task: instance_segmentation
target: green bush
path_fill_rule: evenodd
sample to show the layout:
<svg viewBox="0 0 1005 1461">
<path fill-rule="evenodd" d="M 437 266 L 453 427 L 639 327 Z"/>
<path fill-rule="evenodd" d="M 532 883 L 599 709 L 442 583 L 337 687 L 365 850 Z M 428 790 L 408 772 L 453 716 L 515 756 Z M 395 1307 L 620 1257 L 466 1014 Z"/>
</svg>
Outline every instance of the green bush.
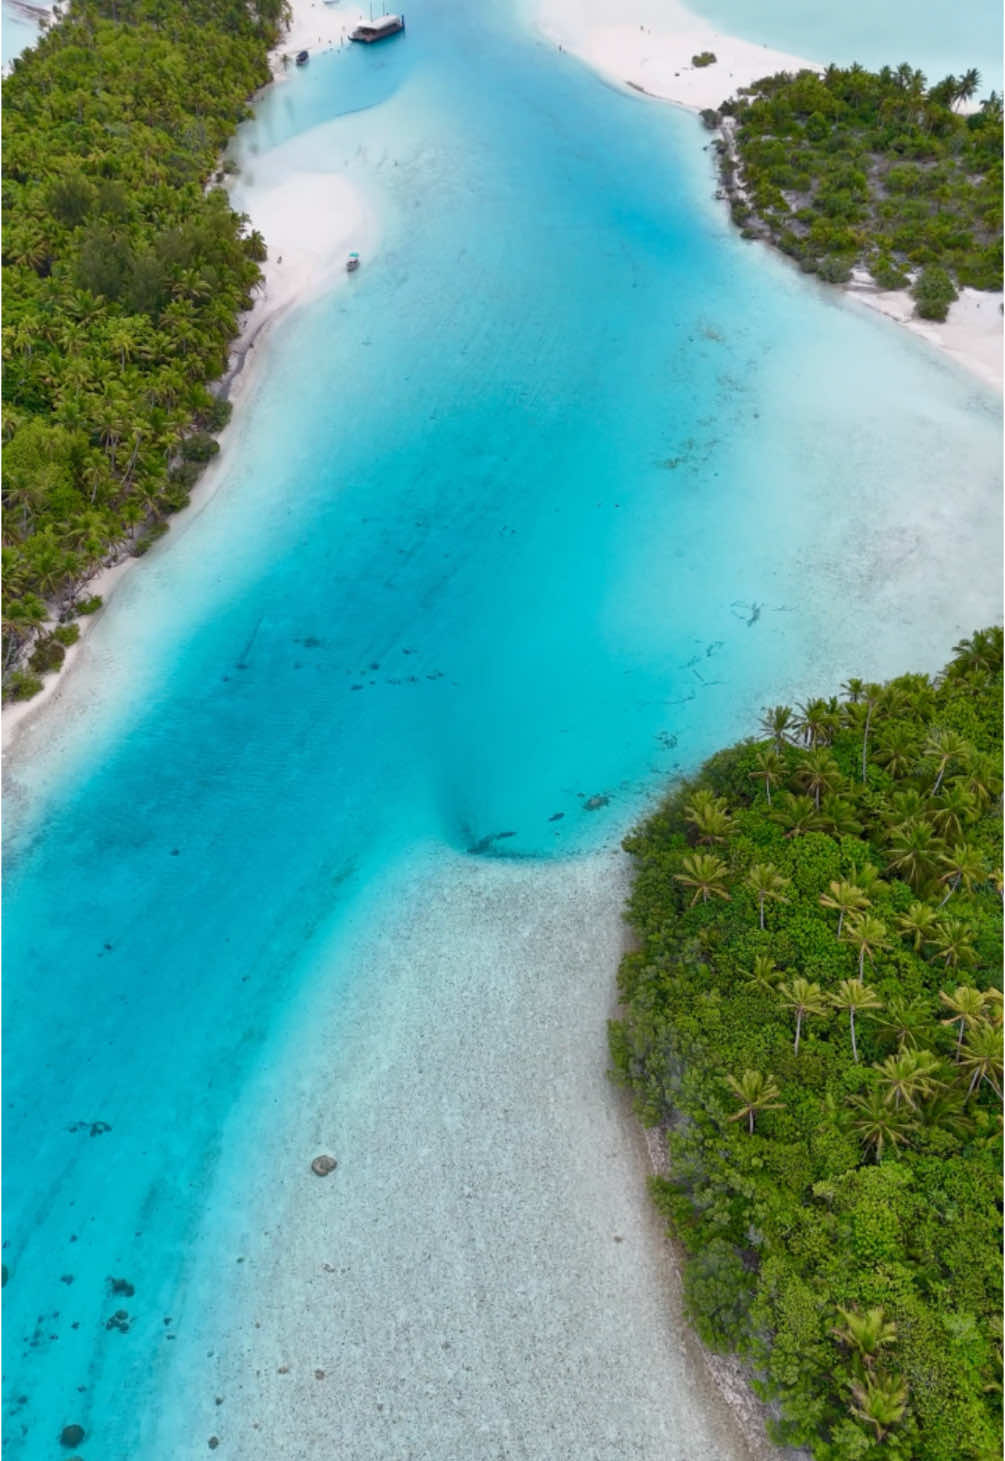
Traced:
<svg viewBox="0 0 1005 1461">
<path fill-rule="evenodd" d="M 66 648 L 78 642 L 80 635 L 80 627 L 75 623 L 59 624 L 52 632 L 53 638 Z"/>
<path fill-rule="evenodd" d="M 885 254 L 874 259 L 870 265 L 870 271 L 875 282 L 880 289 L 893 291 L 907 289 L 910 285 L 910 277 L 895 265 L 889 255 Z"/>
<path fill-rule="evenodd" d="M 182 457 L 186 462 L 197 463 L 206 463 L 221 450 L 218 441 L 206 431 L 197 431 L 184 438 L 181 444 Z"/>
<path fill-rule="evenodd" d="M 103 601 L 101 595 L 96 594 L 77 601 L 73 606 L 73 612 L 78 615 L 89 615 L 96 612 L 102 607 Z"/>
<path fill-rule="evenodd" d="M 704 51 L 692 56 L 691 61 L 692 65 L 697 68 L 703 68 L 715 63 L 717 59 L 716 55 L 712 52 L 708 51 Z"/>
<path fill-rule="evenodd" d="M 28 660 L 29 665 L 38 675 L 59 669 L 65 656 L 65 650 L 63 644 L 56 638 L 51 635 L 46 635 L 39 640 Z"/>
<path fill-rule="evenodd" d="M 829 256 L 817 260 L 817 275 L 826 282 L 838 284 L 847 282 L 851 277 L 851 266 L 848 260 L 833 256 Z"/>
<path fill-rule="evenodd" d="M 10 672 L 4 680 L 3 691 L 3 697 L 5 701 L 23 701 L 31 698 L 40 692 L 43 688 L 43 682 L 38 676 L 21 669 Z"/>
<path fill-rule="evenodd" d="M 916 301 L 916 312 L 922 318 L 940 321 L 946 320 L 950 304 L 959 296 L 947 271 L 937 265 L 928 265 L 921 273 L 915 281 L 911 291 Z"/>
</svg>

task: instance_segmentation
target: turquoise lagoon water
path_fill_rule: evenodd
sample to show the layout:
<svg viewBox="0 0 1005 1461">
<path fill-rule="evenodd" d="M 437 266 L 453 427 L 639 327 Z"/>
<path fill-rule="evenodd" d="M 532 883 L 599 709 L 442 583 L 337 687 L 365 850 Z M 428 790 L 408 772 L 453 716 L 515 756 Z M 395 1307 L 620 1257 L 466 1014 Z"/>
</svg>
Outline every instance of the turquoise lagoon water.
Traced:
<svg viewBox="0 0 1005 1461">
<path fill-rule="evenodd" d="M 666 778 L 753 726 L 758 706 L 792 692 L 831 689 L 843 675 L 938 667 L 958 635 L 998 613 L 1000 429 L 995 402 L 968 379 L 880 321 L 862 318 L 732 235 L 710 198 L 711 174 L 693 118 L 610 90 L 500 17 L 419 0 L 405 43 L 323 56 L 267 97 L 238 145 L 248 181 L 269 149 L 350 173 L 381 215 L 382 246 L 355 279 L 276 329 L 267 362 L 243 400 L 220 490 L 123 584 L 63 694 L 58 735 L 30 734 L 11 770 L 5 928 L 5 1450 L 26 1461 L 51 1456 L 61 1425 L 79 1420 L 102 1458 L 125 1461 L 172 1409 L 182 1423 L 190 1399 L 170 1379 L 196 1317 L 227 1294 L 192 1290 L 193 1237 L 205 1229 L 227 1120 L 261 1070 L 290 1057 L 281 1034 L 316 998 L 319 961 L 357 995 L 373 972 L 338 954 L 346 929 L 380 910 L 395 873 L 417 847 L 526 861 L 610 847 Z M 251 1111 L 240 1138 L 254 1161 L 266 1118 Z M 136 1296 L 114 1297 L 108 1277 L 127 1277 Z M 106 1327 L 121 1307 L 129 1331 Z"/>
<path fill-rule="evenodd" d="M 993 89 L 1002 93 L 1003 16 L 997 0 L 976 0 L 962 9 L 954 0 L 926 0 L 918 5 L 877 4 L 870 0 L 850 0 L 838 7 L 816 0 L 761 0 L 753 7 L 745 0 L 691 0 L 689 7 L 727 33 L 814 60 L 848 65 L 855 60 L 872 69 L 906 60 L 924 71 L 931 82 L 977 65 L 982 77 L 981 97 Z"/>
</svg>

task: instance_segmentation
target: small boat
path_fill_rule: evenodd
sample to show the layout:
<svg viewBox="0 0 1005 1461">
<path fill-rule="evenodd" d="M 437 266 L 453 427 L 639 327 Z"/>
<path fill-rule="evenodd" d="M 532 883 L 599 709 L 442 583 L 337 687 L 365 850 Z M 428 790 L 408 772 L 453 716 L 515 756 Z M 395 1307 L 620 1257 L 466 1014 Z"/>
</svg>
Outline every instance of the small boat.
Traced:
<svg viewBox="0 0 1005 1461">
<path fill-rule="evenodd" d="M 295 60 L 296 66 L 302 66 L 307 64 L 309 60 L 309 52 L 306 50 L 302 50 L 297 53 Z"/>
<path fill-rule="evenodd" d="M 360 258 L 358 252 L 351 252 L 348 257 L 346 264 L 346 270 L 351 273 L 357 270 L 360 265 Z"/>
<path fill-rule="evenodd" d="M 405 20 L 403 15 L 393 14 L 388 14 L 360 25 L 350 33 L 349 39 L 355 42 L 372 43 L 398 33 L 405 31 Z"/>
</svg>

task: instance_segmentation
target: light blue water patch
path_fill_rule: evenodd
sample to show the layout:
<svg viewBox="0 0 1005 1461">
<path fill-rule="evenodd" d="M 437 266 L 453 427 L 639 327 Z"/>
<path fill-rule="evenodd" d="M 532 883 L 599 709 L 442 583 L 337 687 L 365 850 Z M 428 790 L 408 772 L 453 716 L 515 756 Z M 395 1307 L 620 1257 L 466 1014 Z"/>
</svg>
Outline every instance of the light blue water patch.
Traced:
<svg viewBox="0 0 1005 1461">
<path fill-rule="evenodd" d="M 976 65 L 982 75 L 981 97 L 993 89 L 1002 92 L 1003 18 L 998 0 L 974 0 L 963 9 L 953 0 L 925 0 L 921 5 L 909 0 L 851 0 L 838 6 L 819 0 L 761 0 L 753 7 L 745 0 L 689 0 L 689 8 L 728 34 L 823 63 L 847 65 L 856 60 L 871 70 L 905 61 L 924 72 L 932 84 L 949 73 L 957 75 Z"/>
<path fill-rule="evenodd" d="M 436 1 L 412 8 L 399 62 L 378 49 L 320 55 L 273 94 L 237 149 L 248 168 L 271 147 L 297 140 L 305 167 L 323 157 L 372 192 L 384 232 L 379 251 L 347 285 L 277 329 L 219 492 L 128 579 L 90 639 L 111 721 L 85 676 L 66 685 L 61 755 L 13 771 L 26 797 L 10 841 L 5 928 L 6 1432 L 11 1457 L 47 1458 L 63 1424 L 79 1420 L 108 1461 L 135 1456 L 140 1414 L 155 1401 L 166 1352 L 186 1344 L 185 1314 L 220 1298 L 187 1290 L 186 1248 L 201 1219 L 226 1115 L 290 1009 L 312 996 L 302 972 L 418 842 L 528 860 L 613 843 L 662 780 L 752 727 L 758 706 L 792 688 L 830 690 L 843 673 L 936 667 L 959 634 L 998 612 L 1000 430 L 989 394 L 882 321 L 864 320 L 735 235 L 710 200 L 712 174 L 694 118 L 617 93 L 496 16 Z M 335 961 L 337 979 L 365 982 L 369 971 Z M 115 1296 L 109 1278 L 128 1278 L 136 1295 Z"/>
</svg>

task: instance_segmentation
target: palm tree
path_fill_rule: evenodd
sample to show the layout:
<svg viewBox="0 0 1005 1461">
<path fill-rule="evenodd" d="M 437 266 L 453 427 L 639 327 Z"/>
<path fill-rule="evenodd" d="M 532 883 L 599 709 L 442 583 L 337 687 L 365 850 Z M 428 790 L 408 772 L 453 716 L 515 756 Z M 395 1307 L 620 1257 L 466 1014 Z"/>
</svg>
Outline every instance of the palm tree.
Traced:
<svg viewBox="0 0 1005 1461">
<path fill-rule="evenodd" d="M 975 850 L 966 844 L 961 844 L 952 848 L 949 853 L 940 855 L 939 861 L 948 869 L 939 880 L 947 884 L 947 892 L 939 904 L 939 908 L 943 907 L 953 893 L 962 885 L 969 893 L 975 885 L 982 882 L 987 878 L 987 869 L 982 858 Z"/>
<path fill-rule="evenodd" d="M 1001 1080 L 1003 1071 L 1002 1033 L 1000 1029 L 985 1022 L 979 1022 L 970 1032 L 959 1053 L 959 1063 L 964 1072 L 971 1072 L 971 1077 L 967 1092 L 968 1099 L 982 1082 L 986 1081 L 998 1097 L 1002 1098 Z"/>
<path fill-rule="evenodd" d="M 935 1034 L 932 1011 L 928 1000 L 920 997 L 911 998 L 899 994 L 888 997 L 884 1016 L 871 1016 L 880 1031 L 887 1037 L 892 1036 L 900 1048 L 916 1049 L 933 1041 Z"/>
<path fill-rule="evenodd" d="M 779 972 L 772 957 L 766 954 L 759 954 L 754 957 L 753 969 L 750 976 L 746 982 L 748 986 L 754 987 L 765 993 L 774 994 L 778 983 Z"/>
<path fill-rule="evenodd" d="M 813 748 L 829 744 L 839 721 L 838 705 L 817 697 L 798 707 L 799 713 L 795 720 L 795 727 L 802 736 L 806 745 Z"/>
<path fill-rule="evenodd" d="M 939 922 L 937 910 L 928 903 L 916 901 L 897 920 L 898 931 L 905 936 L 912 937 L 914 951 L 920 953 L 924 943 L 930 942 L 934 931 Z"/>
<path fill-rule="evenodd" d="M 855 1023 L 856 1012 L 874 1010 L 882 1008 L 882 1002 L 874 990 L 862 983 L 861 979 L 844 979 L 840 983 L 836 992 L 827 996 L 836 1009 L 847 1009 L 849 1013 L 851 1040 L 854 1063 L 858 1062 Z"/>
<path fill-rule="evenodd" d="M 685 819 L 695 831 L 699 842 L 708 844 L 725 841 L 734 826 L 728 811 L 725 798 L 716 796 L 706 788 L 700 788 L 685 805 Z"/>
<path fill-rule="evenodd" d="M 929 815 L 940 836 L 946 839 L 961 840 L 965 826 L 975 818 L 978 810 L 975 797 L 957 778 L 944 787 L 940 796 L 932 801 L 929 808 Z"/>
<path fill-rule="evenodd" d="M 888 867 L 896 871 L 915 889 L 922 887 L 934 873 L 938 858 L 945 849 L 945 845 L 928 821 L 910 820 L 893 829 L 889 849 L 891 855 Z"/>
<path fill-rule="evenodd" d="M 829 885 L 829 892 L 820 895 L 819 901 L 822 906 L 837 910 L 839 915 L 837 935 L 841 939 L 845 915 L 853 915 L 862 911 L 870 906 L 870 901 L 864 890 L 853 882 L 832 880 Z"/>
<path fill-rule="evenodd" d="M 865 690 L 865 682 L 856 677 L 850 677 L 848 680 L 842 683 L 841 688 L 847 696 L 850 703 L 855 704 L 860 700 Z"/>
<path fill-rule="evenodd" d="M 796 1014 L 796 1028 L 794 1046 L 794 1054 L 798 1054 L 803 1019 L 812 1016 L 823 1016 L 827 1011 L 827 1002 L 820 985 L 798 976 L 789 983 L 780 984 L 778 989 L 783 1007 L 790 1009 Z"/>
<path fill-rule="evenodd" d="M 976 1124 L 966 1115 L 966 1097 L 951 1091 L 940 1091 L 932 1095 L 922 1107 L 919 1116 L 920 1127 L 926 1131 L 942 1131 L 962 1141 L 973 1133 Z"/>
<path fill-rule="evenodd" d="M 763 782 L 768 806 L 771 806 L 771 789 L 780 784 L 785 772 L 785 761 L 778 751 L 771 747 L 764 747 L 759 750 L 755 758 L 755 770 L 749 773 L 749 778 Z"/>
<path fill-rule="evenodd" d="M 963 639 L 953 647 L 954 660 L 949 672 L 966 672 L 975 668 L 994 673 L 1003 667 L 1003 654 L 1005 650 L 1005 637 L 1001 626 L 994 626 L 989 629 L 976 631 L 969 639 Z M 993 92 L 986 102 L 982 103 L 982 109 L 997 102 L 997 108 L 1001 111 L 1001 99 Z"/>
<path fill-rule="evenodd" d="M 908 1396 L 908 1388 L 900 1376 L 868 1378 L 863 1384 L 852 1383 L 851 1392 L 856 1403 L 851 1407 L 853 1414 L 875 1427 L 877 1441 L 882 1441 L 889 1430 L 903 1418 L 906 1408 Z"/>
<path fill-rule="evenodd" d="M 856 1352 L 870 1372 L 884 1347 L 894 1345 L 897 1337 L 896 1325 L 891 1321 L 886 1320 L 883 1308 L 879 1306 L 868 1309 L 863 1315 L 856 1307 L 848 1308 L 838 1305 L 837 1310 L 844 1324 L 833 1328 L 831 1333 L 842 1344 Z"/>
<path fill-rule="evenodd" d="M 970 929 L 959 919 L 942 918 L 936 926 L 933 941 L 937 957 L 942 959 L 947 967 L 957 968 L 961 965 L 970 965 L 976 962 L 976 952 L 970 940 Z"/>
<path fill-rule="evenodd" d="M 960 785 L 972 795 L 981 809 L 1001 795 L 1003 784 L 1000 758 L 989 753 L 975 752 L 970 758 L 964 771 L 959 775 L 951 779 L 951 785 Z"/>
<path fill-rule="evenodd" d="M 795 782 L 812 795 L 816 809 L 820 810 L 820 799 L 822 791 L 832 792 L 841 782 L 841 771 L 831 751 L 820 748 L 815 748 L 806 753 L 801 759 L 795 771 Z"/>
<path fill-rule="evenodd" d="M 884 766 L 892 777 L 896 779 L 905 776 L 910 770 L 918 756 L 918 743 L 917 738 L 911 726 L 902 722 L 896 722 L 886 730 L 876 749 L 875 756 L 877 763 Z"/>
<path fill-rule="evenodd" d="M 791 879 L 781 873 L 773 863 L 756 863 L 751 866 L 745 880 L 745 885 L 757 898 L 759 910 L 759 926 L 763 932 L 765 925 L 765 902 L 770 901 L 788 902 L 785 891 L 791 884 Z"/>
<path fill-rule="evenodd" d="M 861 780 L 864 785 L 866 780 L 867 768 L 868 743 L 871 725 L 875 710 L 881 704 L 884 694 L 883 687 L 874 682 L 870 682 L 862 688 L 857 703 L 865 706 L 865 712 L 863 728 L 863 739 L 861 761 Z"/>
<path fill-rule="evenodd" d="M 980 85 L 980 71 L 976 68 L 969 68 L 957 81 L 952 105 L 971 100 L 978 90 Z"/>
<path fill-rule="evenodd" d="M 845 938 L 854 944 L 859 953 L 858 978 L 863 979 L 865 958 L 868 957 L 871 963 L 875 963 L 875 955 L 878 950 L 886 946 L 886 927 L 881 921 L 868 914 L 861 914 L 849 919 L 845 934 Z"/>
<path fill-rule="evenodd" d="M 852 1125 L 866 1148 L 872 1150 L 877 1162 L 881 1162 L 885 1146 L 890 1146 L 895 1150 L 899 1145 L 907 1143 L 910 1133 L 916 1129 L 916 1124 L 906 1112 L 894 1108 L 884 1100 L 882 1093 L 872 1086 L 865 1094 L 850 1097 L 848 1103 L 857 1114 L 853 1120 Z"/>
<path fill-rule="evenodd" d="M 873 1067 L 879 1071 L 881 1084 L 885 1086 L 885 1101 L 897 1108 L 903 1102 L 914 1111 L 918 1110 L 918 1098 L 929 1096 L 940 1083 L 937 1078 L 941 1068 L 940 1060 L 930 1051 L 903 1049 Z"/>
<path fill-rule="evenodd" d="M 955 1054 L 958 1058 L 966 1031 L 980 1022 L 983 1018 L 985 1006 L 985 995 L 973 987 L 961 985 L 956 987 L 951 995 L 939 990 L 939 999 L 953 1014 L 939 1022 L 943 1025 L 958 1027 L 958 1035 Z"/>
<path fill-rule="evenodd" d="M 781 705 L 764 709 L 760 724 L 767 737 L 772 740 L 776 751 L 780 751 L 783 745 L 792 740 L 795 727 L 793 713 L 790 707 Z"/>
<path fill-rule="evenodd" d="M 848 798 L 837 795 L 824 795 L 821 800 L 819 819 L 820 829 L 835 837 L 848 836 L 856 836 L 861 833 L 863 824 L 855 815 L 856 809 L 854 805 Z"/>
<path fill-rule="evenodd" d="M 707 903 L 711 897 L 715 896 L 729 901 L 730 897 L 723 883 L 723 878 L 727 871 L 727 865 L 719 858 L 711 854 L 695 854 L 683 857 L 682 864 L 683 872 L 674 875 L 675 879 L 686 886 L 694 888 L 694 894 L 688 907 L 693 907 L 700 897 L 703 903 Z"/>
<path fill-rule="evenodd" d="M 938 728 L 930 731 L 923 748 L 924 756 L 935 761 L 937 769 L 936 778 L 930 794 L 937 795 L 948 767 L 954 762 L 964 766 L 972 750 L 970 743 L 952 729 Z"/>
<path fill-rule="evenodd" d="M 819 830 L 821 818 L 811 798 L 804 795 L 794 795 L 786 790 L 779 798 L 778 804 L 771 814 L 771 819 L 785 828 L 785 837 L 790 838 L 803 835 L 809 832 Z"/>
<path fill-rule="evenodd" d="M 747 1116 L 749 1134 L 753 1134 L 755 1116 L 765 1110 L 781 1109 L 785 1104 L 779 1100 L 780 1090 L 772 1076 L 748 1069 L 739 1081 L 730 1075 L 726 1075 L 726 1081 L 730 1088 L 741 1103 L 740 1109 L 727 1119 L 731 1121 L 740 1120 Z"/>
</svg>

